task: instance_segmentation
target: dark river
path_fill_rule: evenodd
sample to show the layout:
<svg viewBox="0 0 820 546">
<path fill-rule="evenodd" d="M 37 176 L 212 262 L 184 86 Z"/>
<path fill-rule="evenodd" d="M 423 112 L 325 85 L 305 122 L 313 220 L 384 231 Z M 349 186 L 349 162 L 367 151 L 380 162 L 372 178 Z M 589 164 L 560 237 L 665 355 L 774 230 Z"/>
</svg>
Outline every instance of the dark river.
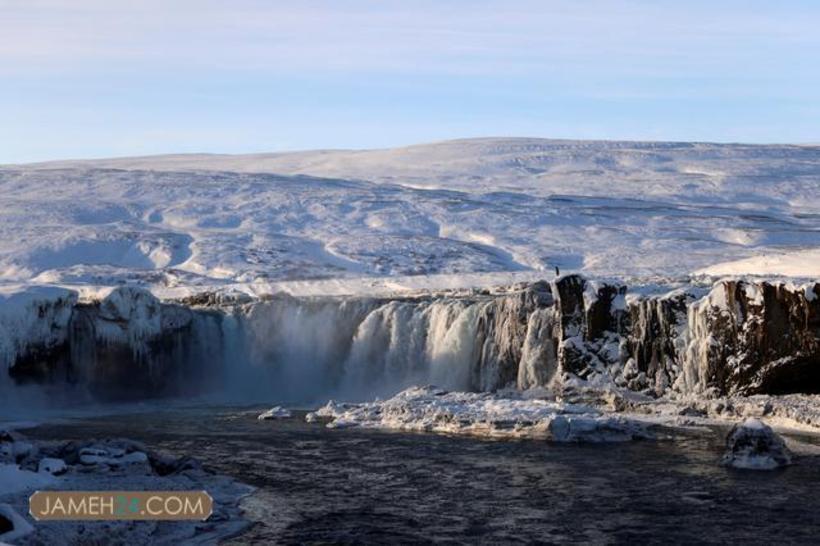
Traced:
<svg viewBox="0 0 820 546">
<path fill-rule="evenodd" d="M 820 458 L 804 457 L 785 470 L 759 473 L 726 469 L 719 464 L 723 446 L 722 432 L 714 431 L 684 435 L 674 440 L 609 444 L 554 444 L 536 440 L 494 441 L 473 438 L 354 430 L 329 430 L 322 425 L 304 423 L 303 414 L 281 421 L 257 421 L 257 410 L 226 408 L 194 408 L 78 419 L 25 431 L 28 436 L 45 439 L 77 439 L 124 437 L 141 440 L 153 449 L 195 456 L 213 470 L 259 488 L 243 504 L 254 524 L 231 544 L 261 543 L 268 544 L 325 543 L 364 544 L 425 543 L 482 544 L 535 543 L 724 543 L 749 544 L 817 543 L 820 539 Z"/>
</svg>

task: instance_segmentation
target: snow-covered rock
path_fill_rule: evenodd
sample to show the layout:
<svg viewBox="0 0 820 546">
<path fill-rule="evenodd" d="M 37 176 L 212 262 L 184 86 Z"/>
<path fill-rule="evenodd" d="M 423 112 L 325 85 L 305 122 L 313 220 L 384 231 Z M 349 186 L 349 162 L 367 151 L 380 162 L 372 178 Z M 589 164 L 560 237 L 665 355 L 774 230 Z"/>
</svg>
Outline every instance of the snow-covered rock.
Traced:
<svg viewBox="0 0 820 546">
<path fill-rule="evenodd" d="M 329 404 L 316 413 L 330 418 L 329 428 L 355 427 L 481 435 L 504 437 L 538 437 L 560 442 L 573 442 L 577 441 L 598 442 L 620 441 L 653 437 L 648 424 L 622 416 L 605 415 L 592 407 L 519 396 L 512 392 L 504 394 L 451 392 L 432 386 L 410 388 L 387 400 L 344 406 Z"/>
<path fill-rule="evenodd" d="M 58 458 L 44 457 L 38 462 L 38 473 L 45 473 L 57 476 L 67 472 L 67 466 L 64 460 Z"/>
<path fill-rule="evenodd" d="M 16 287 L 4 288 L 0 285 L 0 390 L 10 373 L 41 373 L 45 370 L 63 365 L 64 347 L 68 338 L 68 325 L 77 301 L 77 293 L 68 289 L 46 286 Z"/>
<path fill-rule="evenodd" d="M 32 490 L 45 487 L 52 485 L 55 481 L 53 476 L 21 469 L 17 464 L 10 464 L 0 463 L 0 494 L 4 495 L 13 493 L 19 491 Z"/>
<path fill-rule="evenodd" d="M 0 463 L 12 463 L 19 462 L 28 457 L 35 454 L 37 450 L 35 445 L 17 437 L 9 441 L 4 441 L 0 440 Z"/>
<path fill-rule="evenodd" d="M 820 392 L 820 301 L 806 297 L 807 288 L 780 282 L 756 282 L 737 280 L 726 280 L 716 283 L 709 294 L 688 307 L 687 347 L 683 363 L 684 390 L 691 391 L 713 389 L 722 394 L 754 394 L 759 393 L 780 394 L 794 392 Z M 820 290 L 820 284 L 815 283 L 813 291 Z"/>
<path fill-rule="evenodd" d="M 356 407 L 356 404 L 344 403 L 340 403 L 330 399 L 326 404 L 315 411 L 307 413 L 305 417 L 306 422 L 311 423 L 327 420 L 332 420 L 336 415 L 340 415 L 345 411 L 350 409 Z"/>
<path fill-rule="evenodd" d="M 27 543 L 44 544 L 107 543 L 113 535 L 129 543 L 141 544 L 156 543 L 160 536 L 163 543 L 216 543 L 228 536 L 233 536 L 246 526 L 239 507 L 239 500 L 251 492 L 252 488 L 238 483 L 229 478 L 212 474 L 190 457 L 175 458 L 169 455 L 146 452 L 140 443 L 122 439 L 109 439 L 92 443 L 70 442 L 32 442 L 35 448 L 24 464 L 26 468 L 38 468 L 37 473 L 13 464 L 0 464 L 0 543 L 15 542 L 25 535 Z M 165 522 L 159 535 L 155 524 L 135 525 L 131 522 L 80 522 L 68 521 L 44 525 L 30 526 L 21 514 L 32 492 L 43 489 L 92 491 L 99 490 L 119 491 L 129 490 L 207 490 L 214 500 L 214 513 L 206 525 L 191 521 Z M 19 434 L 15 434 L 17 443 L 23 441 Z"/>
<path fill-rule="evenodd" d="M 723 458 L 723 463 L 736 468 L 754 470 L 770 470 L 791 464 L 791 454 L 780 437 L 767 425 L 755 418 L 751 418 L 735 425 L 727 436 L 726 445 L 726 453 Z"/>
<path fill-rule="evenodd" d="M 79 460 L 82 464 L 87 465 L 103 464 L 111 466 L 119 466 L 135 464 L 148 464 L 148 458 L 145 452 L 137 451 L 133 451 L 127 452 L 122 448 L 106 446 L 104 447 L 95 445 L 83 448 L 79 451 Z"/>
</svg>

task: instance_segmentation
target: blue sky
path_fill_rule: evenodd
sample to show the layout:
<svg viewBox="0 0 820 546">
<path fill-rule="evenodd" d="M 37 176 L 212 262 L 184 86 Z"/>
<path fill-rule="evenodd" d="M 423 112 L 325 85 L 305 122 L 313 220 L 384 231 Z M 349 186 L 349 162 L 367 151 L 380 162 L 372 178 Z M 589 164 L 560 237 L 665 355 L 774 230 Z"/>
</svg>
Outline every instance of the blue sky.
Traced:
<svg viewBox="0 0 820 546">
<path fill-rule="evenodd" d="M 197 0 L 0 0 L 0 163 L 178 152 L 249 152 L 323 148 L 371 148 L 476 136 L 529 136 L 563 138 L 685 140 L 819 143 L 820 137 L 820 1 L 584 1 L 440 1 L 342 0 L 327 1 Z"/>
</svg>

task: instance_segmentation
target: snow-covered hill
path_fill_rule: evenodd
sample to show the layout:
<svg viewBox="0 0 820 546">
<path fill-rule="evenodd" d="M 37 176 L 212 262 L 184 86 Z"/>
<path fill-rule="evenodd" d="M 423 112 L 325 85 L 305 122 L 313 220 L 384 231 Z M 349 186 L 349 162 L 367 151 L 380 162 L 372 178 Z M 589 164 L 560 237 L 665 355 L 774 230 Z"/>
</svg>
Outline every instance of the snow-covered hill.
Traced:
<svg viewBox="0 0 820 546">
<path fill-rule="evenodd" d="M 203 286 L 292 280 L 476 273 L 542 276 L 556 266 L 594 276 L 621 277 L 684 276 L 694 273 L 759 273 L 820 277 L 820 146 L 555 141 L 530 139 L 476 139 L 371 151 L 323 151 L 239 156 L 191 155 L 62 162 L 0 167 L 0 279 L 4 283 L 112 284 L 127 278 L 159 286 Z"/>
</svg>

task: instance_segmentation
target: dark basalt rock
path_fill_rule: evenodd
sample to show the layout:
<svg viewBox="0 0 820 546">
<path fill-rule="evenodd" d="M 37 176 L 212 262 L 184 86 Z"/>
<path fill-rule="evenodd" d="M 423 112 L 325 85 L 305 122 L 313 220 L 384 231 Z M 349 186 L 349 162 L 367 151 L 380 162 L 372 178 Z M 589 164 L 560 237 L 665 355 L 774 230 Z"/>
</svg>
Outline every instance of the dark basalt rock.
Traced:
<svg viewBox="0 0 820 546">
<path fill-rule="evenodd" d="M 191 328 L 193 312 L 181 306 L 160 303 L 150 292 L 133 287 L 120 287 L 98 304 L 77 306 L 70 322 L 70 338 L 72 369 L 93 394 L 102 399 L 136 399 L 171 394 L 186 382 L 174 380 L 190 365 L 191 344 L 194 340 Z M 197 378 L 197 373 L 191 373 L 190 379 Z"/>
<path fill-rule="evenodd" d="M 586 316 L 585 339 L 594 340 L 604 337 L 608 332 L 621 333 L 628 314 L 624 300 L 627 290 L 626 285 L 600 284 L 595 291 L 595 299 L 587 307 Z"/>
<path fill-rule="evenodd" d="M 627 311 L 623 298 L 626 293 L 626 286 L 602 283 L 590 283 L 578 275 L 570 275 L 554 281 L 554 290 L 556 294 L 556 313 L 561 320 L 556 320 L 554 335 L 557 344 L 561 371 L 584 378 L 595 372 L 606 374 L 612 365 L 623 365 L 621 332 L 627 316 Z"/>
<path fill-rule="evenodd" d="M 723 394 L 753 394 L 816 393 L 820 392 L 820 298 L 807 298 L 804 291 L 782 284 L 723 281 L 713 289 L 725 298 L 725 306 L 707 306 L 702 312 L 706 327 L 714 341 L 705 359 L 707 384 Z M 814 284 L 814 294 L 820 293 L 820 285 Z"/>
<path fill-rule="evenodd" d="M 553 334 L 557 347 L 557 352 L 561 373 L 567 373 L 582 377 L 587 377 L 596 363 L 592 362 L 583 340 L 586 323 L 584 300 L 584 291 L 586 287 L 586 280 L 578 275 L 568 275 L 555 280 L 552 285 L 555 298 L 555 311 L 556 317 Z"/>
<path fill-rule="evenodd" d="M 68 357 L 68 342 L 52 344 L 44 344 L 44 343 L 29 345 L 24 354 L 20 355 L 9 369 L 9 375 L 16 381 L 21 384 L 37 382 L 72 381 L 70 361 Z"/>
<path fill-rule="evenodd" d="M 658 395 L 673 383 L 683 365 L 685 342 L 681 335 L 681 329 L 687 325 L 687 308 L 696 297 L 685 291 L 679 291 L 659 297 L 644 298 L 631 303 L 620 331 L 625 336 L 627 358 L 633 360 L 637 374 L 644 374 L 641 382 L 634 387 L 653 388 Z"/>
<path fill-rule="evenodd" d="M 583 295 L 586 285 L 585 279 L 578 275 L 569 275 L 560 278 L 553 282 L 553 294 L 555 299 L 556 311 L 559 319 L 556 323 L 556 338 L 560 341 L 583 334 L 585 324 L 584 301 Z"/>
<path fill-rule="evenodd" d="M 140 399 L 194 391 L 202 385 L 199 380 L 210 366 L 219 366 L 218 352 L 211 349 L 221 345 L 218 328 L 208 327 L 208 323 L 217 323 L 223 315 L 206 311 L 195 312 L 180 305 L 162 303 L 148 291 L 137 287 L 123 286 L 115 289 L 102 301 L 90 304 L 73 302 L 68 320 L 60 335 L 53 335 L 50 344 L 30 344 L 17 356 L 9 369 L 9 375 L 19 383 L 79 383 L 98 399 L 111 400 Z M 194 331 L 193 323 L 197 319 L 201 327 Z"/>
<path fill-rule="evenodd" d="M 14 530 L 14 525 L 12 521 L 4 516 L 5 515 L 0 514 L 0 536 L 1 536 Z"/>
<path fill-rule="evenodd" d="M 185 456 L 179 458 L 164 454 L 148 452 L 148 456 L 150 465 L 152 469 L 157 475 L 164 476 L 181 473 L 187 471 L 203 472 L 204 471 L 200 462 L 193 457 Z"/>
</svg>

